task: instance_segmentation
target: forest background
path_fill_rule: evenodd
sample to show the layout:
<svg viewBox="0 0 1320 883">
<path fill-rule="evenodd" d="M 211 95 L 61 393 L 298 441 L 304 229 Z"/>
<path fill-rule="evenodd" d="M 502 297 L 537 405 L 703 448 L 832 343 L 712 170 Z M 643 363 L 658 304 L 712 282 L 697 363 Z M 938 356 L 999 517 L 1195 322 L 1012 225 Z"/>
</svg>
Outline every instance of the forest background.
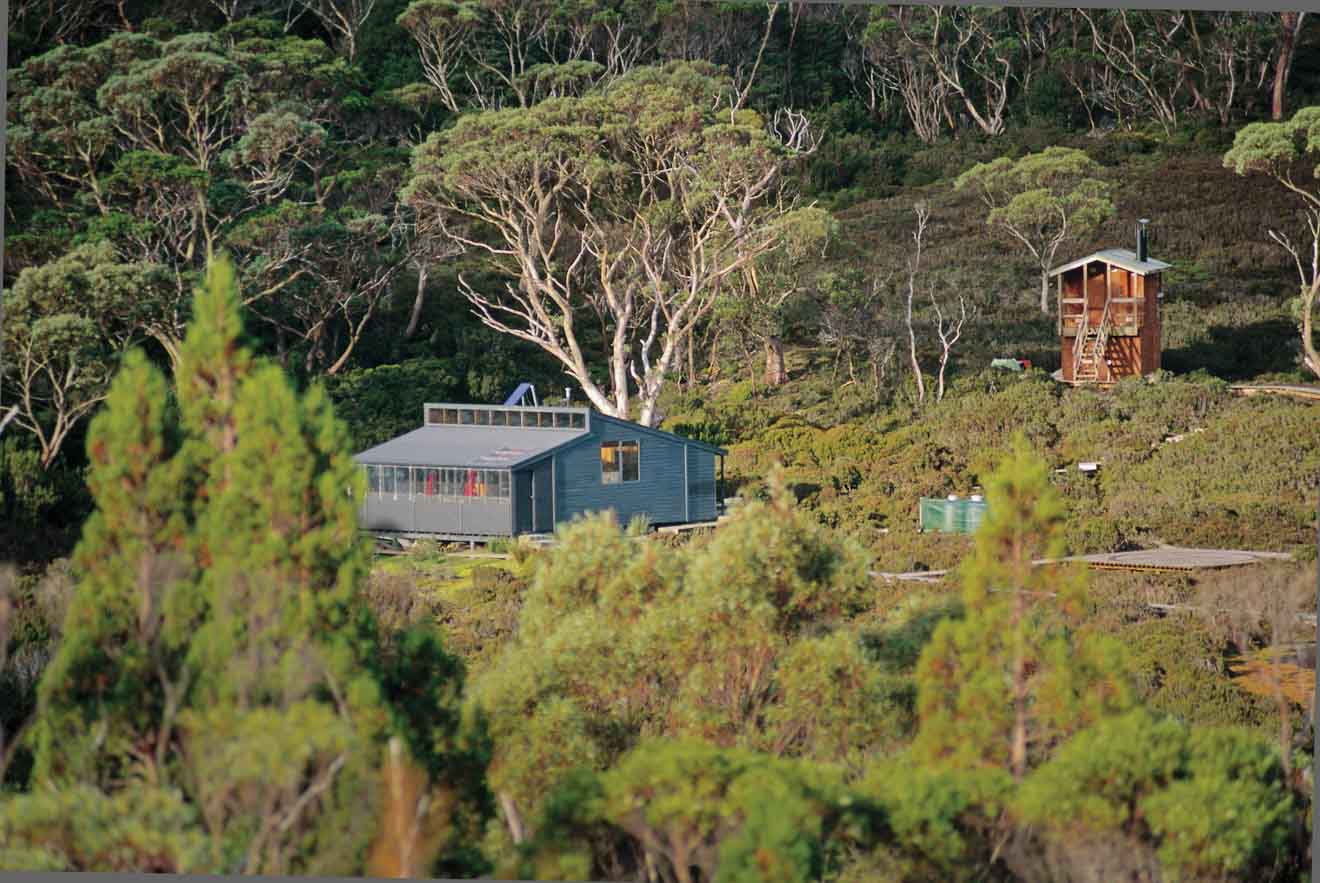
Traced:
<svg viewBox="0 0 1320 883">
<path fill-rule="evenodd" d="M 1313 585 L 1320 436 L 1312 404 L 1231 394 L 1230 383 L 1315 381 L 1315 313 L 1320 61 L 1308 15 L 786 4 L 341 0 L 11 3 L 2 404 L 19 408 L 0 441 L 0 560 L 11 561 L 0 606 L 4 866 L 237 872 L 506 874 L 577 879 L 1113 879 L 1118 872 L 1200 879 L 1295 879 L 1308 866 L 1311 718 L 1295 615 Z M 681 547 L 635 543 L 609 523 L 580 524 L 549 554 L 518 548 L 479 567 L 434 548 L 374 565 L 337 490 L 357 487 L 347 455 L 417 425 L 423 401 L 497 402 L 519 382 L 731 449 L 728 490 L 750 500 L 738 521 Z M 1137 218 L 1151 218 L 1152 255 L 1167 262 L 1162 374 L 1105 391 L 1060 388 L 1056 319 L 1041 284 L 1049 268 L 1103 247 L 1133 247 Z M 1024 574 L 1022 553 L 1118 551 L 1159 542 L 1293 552 L 1297 565 L 1208 579 Z M 977 540 L 919 532 L 917 499 L 984 488 L 1000 513 Z M 941 569 L 967 564 L 949 583 L 898 588 L 868 578 L 869 570 Z M 999 357 L 1031 360 L 1024 373 L 989 369 Z M 1070 468 L 1099 458 L 1098 477 Z"/>
</svg>

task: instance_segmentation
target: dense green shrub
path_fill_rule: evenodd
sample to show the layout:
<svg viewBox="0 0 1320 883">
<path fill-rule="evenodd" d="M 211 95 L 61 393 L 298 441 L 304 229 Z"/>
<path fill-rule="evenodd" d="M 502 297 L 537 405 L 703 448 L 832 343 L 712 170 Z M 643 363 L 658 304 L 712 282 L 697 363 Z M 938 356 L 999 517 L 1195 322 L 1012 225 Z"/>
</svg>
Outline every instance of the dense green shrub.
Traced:
<svg viewBox="0 0 1320 883">
<path fill-rule="evenodd" d="M 1080 734 L 1025 783 L 1016 802 L 1016 812 L 1023 820 L 1040 826 L 1064 845 L 1089 832 L 1115 832 L 1138 838 L 1145 848 L 1156 852 L 1168 873 L 1195 879 L 1256 879 L 1276 868 L 1288 841 L 1294 810 L 1293 797 L 1284 783 L 1279 755 L 1268 741 L 1239 730 L 1224 728 L 1192 729 L 1175 720 L 1140 709 Z"/>
<path fill-rule="evenodd" d="M 42 564 L 71 551 L 83 520 L 91 509 L 91 501 L 84 482 L 84 469 L 76 464 L 82 460 L 57 459 L 48 469 L 42 469 L 38 452 L 13 432 L 12 426 L 0 443 L 0 561 Z"/>
<path fill-rule="evenodd" d="M 1148 619 L 1130 624 L 1119 633 L 1132 659 L 1139 695 L 1150 708 L 1175 716 L 1189 724 L 1200 725 L 1238 725 L 1255 728 L 1267 727 L 1274 722 L 1274 708 L 1268 700 L 1239 688 L 1230 680 L 1222 645 L 1201 622 L 1186 616 L 1164 619 Z"/>
<path fill-rule="evenodd" d="M 434 358 L 352 371 L 327 380 L 327 389 L 336 411 L 351 429 L 355 450 L 363 450 L 421 426 L 423 421 L 423 405 L 428 402 L 454 401 L 463 397 L 463 383 L 456 374 L 452 360 Z"/>
</svg>

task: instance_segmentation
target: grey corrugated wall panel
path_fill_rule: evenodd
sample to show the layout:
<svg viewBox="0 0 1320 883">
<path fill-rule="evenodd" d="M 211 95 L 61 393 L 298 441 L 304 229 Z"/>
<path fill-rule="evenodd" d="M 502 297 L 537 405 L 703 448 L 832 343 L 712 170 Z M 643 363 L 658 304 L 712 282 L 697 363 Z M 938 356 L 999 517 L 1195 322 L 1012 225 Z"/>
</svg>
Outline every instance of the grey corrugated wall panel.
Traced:
<svg viewBox="0 0 1320 883">
<path fill-rule="evenodd" d="M 463 504 L 438 500 L 419 500 L 414 502 L 414 531 L 434 533 L 463 533 L 460 508 Z"/>
<path fill-rule="evenodd" d="M 500 536 L 509 536 L 512 532 L 512 505 L 508 502 L 473 501 L 458 504 L 461 523 L 461 533 L 468 534 Z"/>
<path fill-rule="evenodd" d="M 508 536 L 512 534 L 512 502 L 479 501 L 449 502 L 425 500 L 392 499 L 369 496 L 362 513 L 361 527 L 368 530 L 416 533 L 467 534 L 478 536 Z"/>
<path fill-rule="evenodd" d="M 400 500 L 384 498 L 370 494 L 366 501 L 365 516 L 362 526 L 371 530 L 394 531 L 411 531 L 413 527 L 413 514 L 411 502 L 405 498 Z"/>
</svg>

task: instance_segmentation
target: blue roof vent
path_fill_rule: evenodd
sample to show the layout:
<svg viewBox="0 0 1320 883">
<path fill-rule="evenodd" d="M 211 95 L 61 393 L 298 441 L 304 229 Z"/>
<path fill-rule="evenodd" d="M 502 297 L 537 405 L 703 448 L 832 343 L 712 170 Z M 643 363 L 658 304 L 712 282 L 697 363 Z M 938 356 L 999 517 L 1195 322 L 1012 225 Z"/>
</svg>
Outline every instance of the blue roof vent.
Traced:
<svg viewBox="0 0 1320 883">
<path fill-rule="evenodd" d="M 536 394 L 533 385 L 527 382 L 522 382 L 503 404 L 507 407 L 512 406 L 518 406 L 523 407 L 527 406 L 527 400 L 530 396 L 532 406 L 537 406 Z"/>
</svg>

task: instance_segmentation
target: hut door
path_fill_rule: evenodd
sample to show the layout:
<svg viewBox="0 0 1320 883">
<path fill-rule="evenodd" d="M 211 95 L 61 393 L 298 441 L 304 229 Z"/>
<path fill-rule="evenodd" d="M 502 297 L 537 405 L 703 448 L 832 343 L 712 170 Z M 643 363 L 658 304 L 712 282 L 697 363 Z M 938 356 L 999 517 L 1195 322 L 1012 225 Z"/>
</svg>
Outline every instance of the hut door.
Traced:
<svg viewBox="0 0 1320 883">
<path fill-rule="evenodd" d="M 534 469 L 531 484 L 533 533 L 543 533 L 553 531 L 551 472 L 551 462 L 543 462 Z"/>
<path fill-rule="evenodd" d="M 1088 266 L 1087 291 L 1086 295 L 1088 316 L 1088 324 L 1094 326 L 1099 325 L 1103 317 L 1107 296 L 1107 276 L 1108 266 L 1102 263 Z"/>
</svg>

